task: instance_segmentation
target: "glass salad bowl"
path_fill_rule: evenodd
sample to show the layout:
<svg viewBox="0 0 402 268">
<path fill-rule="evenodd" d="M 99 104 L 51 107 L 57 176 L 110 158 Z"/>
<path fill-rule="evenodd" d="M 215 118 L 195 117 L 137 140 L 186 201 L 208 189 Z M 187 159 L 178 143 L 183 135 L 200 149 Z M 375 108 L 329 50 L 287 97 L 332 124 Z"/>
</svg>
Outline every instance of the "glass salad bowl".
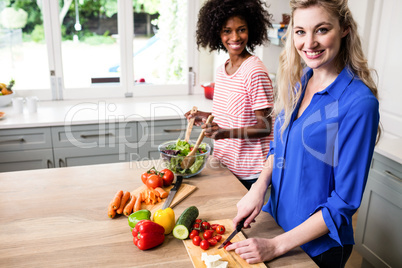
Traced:
<svg viewBox="0 0 402 268">
<path fill-rule="evenodd" d="M 177 175 L 180 175 L 186 178 L 192 177 L 200 173 L 204 168 L 206 164 L 211 151 L 210 145 L 206 143 L 201 143 L 195 156 L 195 160 L 193 164 L 189 167 L 185 169 L 182 168 L 181 164 L 183 160 L 192 149 L 195 143 L 193 140 L 188 143 L 179 139 L 179 140 L 168 141 L 161 144 L 158 147 L 164 166 L 169 169 Z"/>
</svg>

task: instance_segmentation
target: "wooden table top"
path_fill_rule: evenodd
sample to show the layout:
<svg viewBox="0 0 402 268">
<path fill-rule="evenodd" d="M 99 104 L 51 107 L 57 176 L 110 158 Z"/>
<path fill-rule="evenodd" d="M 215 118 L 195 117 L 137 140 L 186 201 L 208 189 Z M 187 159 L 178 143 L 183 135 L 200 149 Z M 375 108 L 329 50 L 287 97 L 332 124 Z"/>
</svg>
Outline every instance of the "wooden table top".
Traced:
<svg viewBox="0 0 402 268">
<path fill-rule="evenodd" d="M 107 218 L 107 207 L 117 190 L 131 191 L 142 185 L 140 174 L 158 163 L 147 161 L 110 164 L 0 173 L 0 267 L 163 267 L 192 267 L 191 261 L 182 242 L 171 235 L 166 236 L 165 242 L 159 247 L 145 251 L 139 250 L 134 244 L 126 216 L 119 216 L 113 219 Z M 210 157 L 208 165 L 198 176 L 184 180 L 184 182 L 196 186 L 197 190 L 173 208 L 177 217 L 188 207 L 192 205 L 197 206 L 200 212 L 199 217 L 208 220 L 231 219 L 237 214 L 236 204 L 248 190 L 225 168 L 220 166 L 214 158 Z M 262 212 L 257 218 L 251 229 L 244 230 L 246 237 L 273 237 L 283 232 L 268 213 Z M 315 267 L 314 262 L 298 247 L 282 257 L 266 263 L 267 267 Z"/>
</svg>

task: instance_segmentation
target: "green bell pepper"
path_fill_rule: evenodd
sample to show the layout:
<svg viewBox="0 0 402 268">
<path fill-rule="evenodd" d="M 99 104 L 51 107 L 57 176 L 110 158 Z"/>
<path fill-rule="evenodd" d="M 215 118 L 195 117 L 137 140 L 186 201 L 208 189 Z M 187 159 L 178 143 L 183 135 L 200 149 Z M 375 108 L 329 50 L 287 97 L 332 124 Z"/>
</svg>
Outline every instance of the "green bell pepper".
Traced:
<svg viewBox="0 0 402 268">
<path fill-rule="evenodd" d="M 128 217 L 128 223 L 131 229 L 135 228 L 136 225 L 139 221 L 144 220 L 150 220 L 151 216 L 151 212 L 149 210 L 145 209 L 141 210 L 140 210 L 133 213 Z"/>
</svg>

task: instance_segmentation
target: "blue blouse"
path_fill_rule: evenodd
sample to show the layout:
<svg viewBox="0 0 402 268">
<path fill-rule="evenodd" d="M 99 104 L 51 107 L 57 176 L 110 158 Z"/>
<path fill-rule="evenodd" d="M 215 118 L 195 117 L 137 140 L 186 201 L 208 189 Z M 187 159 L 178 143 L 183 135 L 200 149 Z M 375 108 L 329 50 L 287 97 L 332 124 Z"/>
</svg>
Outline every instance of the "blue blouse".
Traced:
<svg viewBox="0 0 402 268">
<path fill-rule="evenodd" d="M 295 110 L 288 126 L 281 135 L 281 130 L 284 120 L 284 113 L 279 114 L 275 122 L 274 133 L 274 141 L 271 142 L 269 155 L 274 153 L 274 166 L 272 176 L 271 194 L 269 202 L 263 207 L 263 211 L 269 212 L 280 226 L 287 232 L 305 221 L 314 213 L 321 210 L 329 233 L 301 246 L 306 253 L 312 257 L 316 256 L 333 247 L 354 244 L 352 221 L 352 216 L 360 205 L 367 179 L 374 148 L 379 120 L 379 103 L 368 87 L 349 69 L 345 67 L 334 82 L 321 92 L 317 92 L 313 97 L 310 104 L 299 118 L 295 119 L 299 106 Z M 304 88 L 313 74 L 312 69 L 307 68 L 301 84 Z"/>
</svg>

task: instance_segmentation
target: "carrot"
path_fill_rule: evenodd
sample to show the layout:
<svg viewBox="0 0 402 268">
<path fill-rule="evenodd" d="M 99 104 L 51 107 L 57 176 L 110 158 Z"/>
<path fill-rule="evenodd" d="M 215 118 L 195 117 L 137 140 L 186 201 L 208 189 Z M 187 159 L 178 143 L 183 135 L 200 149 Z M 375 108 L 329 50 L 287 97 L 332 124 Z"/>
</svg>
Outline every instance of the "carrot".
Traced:
<svg viewBox="0 0 402 268">
<path fill-rule="evenodd" d="M 114 218 L 116 216 L 116 212 L 115 209 L 113 209 L 112 201 L 109 205 L 108 208 L 108 217 L 110 218 Z"/>
<path fill-rule="evenodd" d="M 154 189 L 150 187 L 148 187 L 148 191 L 154 193 L 156 197 L 157 195 L 157 197 L 160 196 L 160 193 Z"/>
<path fill-rule="evenodd" d="M 138 197 L 135 203 L 134 207 L 133 212 L 139 211 L 141 209 L 141 205 L 142 201 L 141 195 L 138 195 Z"/>
<path fill-rule="evenodd" d="M 131 195 L 131 199 L 130 200 L 126 205 L 127 206 L 125 206 L 123 211 L 124 215 L 128 216 L 132 213 L 133 209 L 134 206 L 136 201 L 136 197 L 133 195 Z"/>
<path fill-rule="evenodd" d="M 168 195 L 168 194 L 165 190 L 160 187 L 156 187 L 155 190 L 156 191 L 160 194 L 159 195 L 162 199 L 167 197 Z"/>
<path fill-rule="evenodd" d="M 129 191 L 125 192 L 121 200 L 119 207 L 116 211 L 118 214 L 122 214 L 123 212 L 124 207 L 128 201 L 128 200 L 130 197 L 130 193 Z"/>
<path fill-rule="evenodd" d="M 119 208 L 121 201 L 121 199 L 123 195 L 123 191 L 121 190 L 117 192 L 114 197 L 112 201 L 112 206 L 114 210 L 115 208 L 115 210 Z"/>
</svg>

